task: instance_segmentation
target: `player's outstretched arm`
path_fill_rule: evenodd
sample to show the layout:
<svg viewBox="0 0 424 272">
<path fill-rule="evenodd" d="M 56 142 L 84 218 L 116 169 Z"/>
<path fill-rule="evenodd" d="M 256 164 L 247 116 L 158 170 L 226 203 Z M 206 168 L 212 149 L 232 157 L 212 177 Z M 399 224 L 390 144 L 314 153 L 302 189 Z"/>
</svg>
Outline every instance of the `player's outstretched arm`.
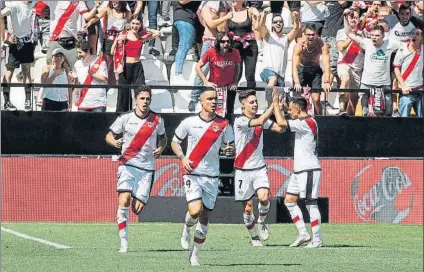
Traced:
<svg viewBox="0 0 424 272">
<path fill-rule="evenodd" d="M 253 119 L 249 122 L 249 126 L 252 127 L 263 126 L 268 119 L 270 118 L 273 113 L 274 107 L 273 103 L 261 116 L 255 119 Z"/>
<path fill-rule="evenodd" d="M 106 138 L 105 139 L 107 144 L 113 147 L 117 148 L 121 148 L 122 146 L 123 140 L 122 138 L 118 139 L 116 139 L 114 134 L 111 132 L 109 132 L 106 136 Z"/>
<path fill-rule="evenodd" d="M 280 98 L 277 90 L 275 89 L 274 88 L 273 95 L 274 114 L 276 118 L 276 123 L 272 126 L 271 130 L 280 133 L 285 132 L 287 127 L 288 126 L 287 121 L 282 113 L 282 108 L 283 102 L 284 104 L 283 98 Z"/>
</svg>

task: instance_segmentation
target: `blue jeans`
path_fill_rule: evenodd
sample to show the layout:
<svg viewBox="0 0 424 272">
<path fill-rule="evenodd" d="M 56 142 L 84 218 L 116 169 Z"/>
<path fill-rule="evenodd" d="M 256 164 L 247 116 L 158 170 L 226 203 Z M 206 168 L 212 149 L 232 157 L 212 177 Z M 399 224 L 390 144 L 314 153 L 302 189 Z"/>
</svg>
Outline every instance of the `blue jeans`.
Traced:
<svg viewBox="0 0 424 272">
<path fill-rule="evenodd" d="M 96 108 L 89 110 L 87 110 L 79 109 L 78 112 L 106 112 L 106 107 L 98 107 L 100 108 Z"/>
<path fill-rule="evenodd" d="M 412 94 L 408 95 L 402 95 L 400 98 L 399 104 L 400 112 L 401 117 L 406 117 L 410 116 L 411 108 L 413 107 L 415 112 L 418 117 L 423 117 L 422 112 L 422 95 L 418 94 Z"/>
<path fill-rule="evenodd" d="M 159 1 L 155 1 L 151 0 L 153 1 L 148 1 L 147 5 L 148 9 L 148 14 L 149 28 L 152 29 L 157 29 L 157 20 L 158 16 L 157 15 L 159 3 Z M 155 45 L 155 39 L 149 41 L 149 47 L 154 47 Z"/>
<path fill-rule="evenodd" d="M 178 31 L 179 37 L 178 49 L 177 50 L 175 59 L 176 67 L 176 75 L 179 75 L 183 73 L 183 67 L 185 59 L 192 45 L 195 38 L 195 27 L 191 24 L 187 22 L 183 21 L 175 21 L 174 24 Z"/>
<path fill-rule="evenodd" d="M 201 50 L 200 57 L 202 58 L 206 53 L 213 45 L 214 44 L 213 41 L 209 40 L 203 42 Z M 200 95 L 201 90 L 199 89 L 194 89 L 193 91 L 192 89 L 191 100 L 193 101 L 196 103 L 197 103 Z M 196 74 L 195 80 L 194 82 L 194 86 L 203 86 L 203 83 L 200 77 Z M 208 74 L 210 69 L 209 64 L 205 64 L 202 68 L 203 73 L 206 75 Z"/>
</svg>

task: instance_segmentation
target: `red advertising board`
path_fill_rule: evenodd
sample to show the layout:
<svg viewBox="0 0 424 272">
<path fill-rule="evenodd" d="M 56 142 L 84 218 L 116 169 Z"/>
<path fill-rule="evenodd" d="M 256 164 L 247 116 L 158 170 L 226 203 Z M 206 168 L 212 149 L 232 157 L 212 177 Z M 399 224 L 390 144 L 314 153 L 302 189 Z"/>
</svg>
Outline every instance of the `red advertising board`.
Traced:
<svg viewBox="0 0 424 272">
<path fill-rule="evenodd" d="M 114 222 L 117 202 L 116 193 L 116 171 L 119 164 L 107 158 L 9 157 L 2 159 L 2 221 L 39 221 L 68 222 Z M 423 224 L 423 160 L 384 160 L 322 159 L 321 164 L 323 170 L 320 188 L 320 196 L 329 197 L 329 214 L 331 223 L 386 223 Z M 182 170 L 178 159 L 162 158 L 157 161 L 154 185 L 151 192 L 151 196 L 184 196 L 184 189 L 181 177 Z M 267 159 L 272 196 L 283 196 L 292 172 L 293 161 L 288 159 Z M 135 215 L 131 221 L 136 221 Z"/>
</svg>

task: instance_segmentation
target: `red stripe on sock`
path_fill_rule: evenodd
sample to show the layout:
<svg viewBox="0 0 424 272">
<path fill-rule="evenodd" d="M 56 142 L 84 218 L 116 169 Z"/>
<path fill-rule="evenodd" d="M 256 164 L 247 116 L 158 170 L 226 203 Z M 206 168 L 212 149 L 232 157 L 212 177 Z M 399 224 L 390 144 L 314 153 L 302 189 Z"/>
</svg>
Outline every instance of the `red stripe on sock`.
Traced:
<svg viewBox="0 0 424 272">
<path fill-rule="evenodd" d="M 249 230 L 253 229 L 255 225 L 255 221 L 253 221 L 251 225 L 246 226 L 248 230 Z"/>
<path fill-rule="evenodd" d="M 300 220 L 299 216 L 297 216 L 293 218 L 293 223 L 295 223 L 295 224 Z"/>
<path fill-rule="evenodd" d="M 201 239 L 196 237 L 194 237 L 194 243 L 201 244 L 203 244 L 206 238 Z"/>
<path fill-rule="evenodd" d="M 266 213 L 259 213 L 259 216 L 266 216 L 268 212 Z"/>
<path fill-rule="evenodd" d="M 119 223 L 118 226 L 119 231 L 126 228 L 127 225 L 125 220 L 124 222 Z"/>
<path fill-rule="evenodd" d="M 311 227 L 314 227 L 318 225 L 319 223 L 318 219 L 315 220 L 311 222 Z"/>
</svg>

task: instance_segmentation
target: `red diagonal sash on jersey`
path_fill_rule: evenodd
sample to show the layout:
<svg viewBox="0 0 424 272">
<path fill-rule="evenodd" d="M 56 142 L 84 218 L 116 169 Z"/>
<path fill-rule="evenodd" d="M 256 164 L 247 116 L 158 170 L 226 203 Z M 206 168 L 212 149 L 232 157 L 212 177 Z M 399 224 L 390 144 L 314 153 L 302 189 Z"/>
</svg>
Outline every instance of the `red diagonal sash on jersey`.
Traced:
<svg viewBox="0 0 424 272">
<path fill-rule="evenodd" d="M 125 46 L 124 41 L 118 41 L 117 43 L 115 52 L 113 60 L 114 66 L 114 72 L 119 74 L 123 72 L 125 50 Z M 126 31 L 122 31 L 121 35 L 126 35 L 127 33 Z"/>
<path fill-rule="evenodd" d="M 197 144 L 192 151 L 188 159 L 193 162 L 191 165 L 193 170 L 197 167 L 219 137 L 228 124 L 228 121 L 224 119 L 218 118 L 213 121 L 200 139 Z"/>
<path fill-rule="evenodd" d="M 416 66 L 420 58 L 420 54 L 416 52 L 411 62 L 408 66 L 404 73 L 403 73 L 402 77 L 404 81 L 408 78 L 411 73 Z"/>
<path fill-rule="evenodd" d="M 103 58 L 97 58 L 97 59 L 91 68 L 90 66 L 89 69 L 93 74 L 97 72 L 98 71 L 103 60 Z M 79 100 L 77 104 L 78 108 L 81 105 L 85 97 L 88 92 L 88 88 L 87 87 L 83 87 L 85 88 L 82 88 Z M 84 85 L 91 85 L 91 84 L 93 80 L 93 76 L 89 74 L 88 74 L 83 84 Z"/>
<path fill-rule="evenodd" d="M 73 3 L 71 2 L 65 11 L 59 19 L 55 28 L 53 32 L 52 31 L 51 41 L 56 41 L 59 37 L 66 23 L 72 15 L 77 7 L 77 6 L 79 3 L 79 1 Z"/>
<path fill-rule="evenodd" d="M 351 43 L 348 50 L 345 55 L 340 62 L 340 63 L 351 64 L 353 63 L 360 52 L 361 49 L 360 46 L 353 42 L 351 42 Z"/>
<path fill-rule="evenodd" d="M 120 158 L 120 163 L 124 164 L 135 157 L 140 151 L 147 141 L 152 135 L 156 128 L 160 120 L 160 116 L 156 114 L 151 113 L 145 122 L 137 133 L 132 141 Z"/>
<path fill-rule="evenodd" d="M 316 122 L 311 118 L 306 118 L 308 119 L 305 119 L 306 124 L 308 125 L 315 137 L 317 135 L 318 131 Z"/>
<path fill-rule="evenodd" d="M 257 149 L 259 144 L 263 129 L 261 126 L 255 127 L 253 137 L 249 142 L 248 142 L 244 148 L 237 157 L 236 157 L 234 166 L 237 168 L 243 168 L 246 162 Z"/>
</svg>

